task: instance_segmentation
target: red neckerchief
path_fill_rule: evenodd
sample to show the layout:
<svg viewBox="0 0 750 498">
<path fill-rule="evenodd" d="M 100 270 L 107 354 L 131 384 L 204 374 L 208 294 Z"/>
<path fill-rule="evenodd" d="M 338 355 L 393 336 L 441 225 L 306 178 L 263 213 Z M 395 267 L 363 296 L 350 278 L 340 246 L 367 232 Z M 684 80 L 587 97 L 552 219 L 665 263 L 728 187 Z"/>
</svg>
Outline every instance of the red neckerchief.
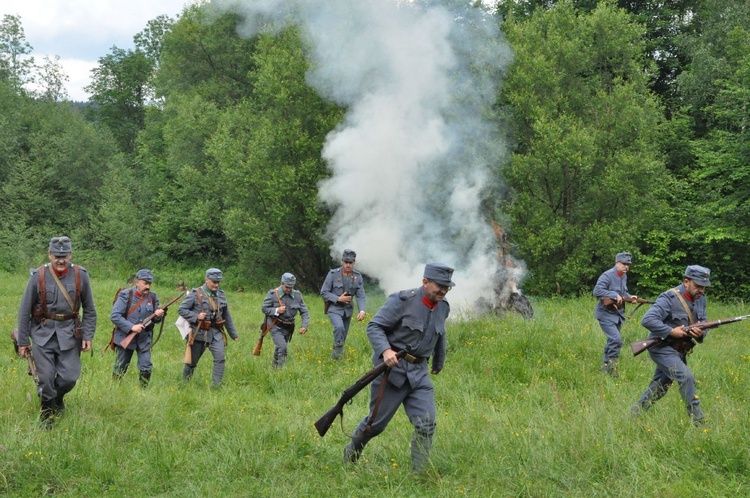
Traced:
<svg viewBox="0 0 750 498">
<path fill-rule="evenodd" d="M 617 273 L 618 277 L 622 277 L 624 274 L 623 272 L 619 271 L 617 271 Z"/>
<path fill-rule="evenodd" d="M 694 300 L 690 293 L 686 291 L 683 295 L 685 298 L 691 302 L 694 302 Z"/>
<path fill-rule="evenodd" d="M 425 295 L 422 299 L 423 304 L 432 310 L 433 309 L 440 303 L 438 302 L 433 302 L 429 300 Z"/>
<path fill-rule="evenodd" d="M 62 272 L 58 272 L 56 268 L 53 267 L 52 269 L 57 276 L 60 277 L 61 277 L 67 274 L 69 270 L 69 269 L 67 266 Z"/>
<path fill-rule="evenodd" d="M 343 275 L 346 276 L 350 276 L 352 273 L 352 271 L 346 272 L 348 271 L 343 271 Z"/>
<path fill-rule="evenodd" d="M 140 299 L 143 296 L 137 291 L 135 291 L 135 297 Z"/>
</svg>

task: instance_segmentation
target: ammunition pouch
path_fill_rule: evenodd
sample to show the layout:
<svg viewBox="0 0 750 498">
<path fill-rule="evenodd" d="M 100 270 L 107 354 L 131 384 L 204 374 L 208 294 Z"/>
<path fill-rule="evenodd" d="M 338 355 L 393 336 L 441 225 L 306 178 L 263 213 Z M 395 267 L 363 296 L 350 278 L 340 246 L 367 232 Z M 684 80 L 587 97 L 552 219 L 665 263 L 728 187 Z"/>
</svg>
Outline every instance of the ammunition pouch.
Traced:
<svg viewBox="0 0 750 498">
<path fill-rule="evenodd" d="M 207 320 L 203 320 L 199 322 L 199 328 L 204 330 L 208 330 L 212 328 L 222 329 L 227 320 L 221 320 L 213 321 Z"/>
<path fill-rule="evenodd" d="M 32 309 L 32 318 L 35 324 L 37 324 L 41 323 L 44 317 L 44 313 L 42 309 L 41 303 L 37 303 Z"/>
<path fill-rule="evenodd" d="M 690 353 L 696 344 L 692 339 L 687 340 L 677 340 L 671 343 L 670 345 L 673 349 L 679 353 L 684 356 Z"/>
</svg>

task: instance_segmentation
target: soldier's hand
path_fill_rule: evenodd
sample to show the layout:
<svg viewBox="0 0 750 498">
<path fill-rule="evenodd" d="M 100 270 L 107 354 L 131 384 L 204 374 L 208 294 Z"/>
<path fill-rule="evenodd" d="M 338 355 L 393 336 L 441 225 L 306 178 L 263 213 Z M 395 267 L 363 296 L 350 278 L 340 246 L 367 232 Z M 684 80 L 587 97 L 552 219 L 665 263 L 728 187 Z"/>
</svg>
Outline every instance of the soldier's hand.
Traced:
<svg viewBox="0 0 750 498">
<path fill-rule="evenodd" d="M 28 352 L 30 348 L 30 346 L 20 346 L 19 349 L 19 354 L 20 356 L 25 358 L 28 354 Z"/>
<path fill-rule="evenodd" d="M 352 297 L 351 295 L 347 295 L 343 294 L 338 297 L 337 301 L 340 302 L 348 304 L 349 303 L 352 301 Z"/>
<path fill-rule="evenodd" d="M 277 309 L 277 314 L 280 315 L 286 312 L 286 306 L 284 305 L 280 305 Z"/>
<path fill-rule="evenodd" d="M 305 327 L 301 327 L 300 330 L 300 334 L 304 334 L 309 330 Z"/>
<path fill-rule="evenodd" d="M 82 343 L 82 352 L 88 352 L 91 348 L 91 341 L 89 340 L 83 340 Z"/>
<path fill-rule="evenodd" d="M 390 367 L 394 367 L 398 364 L 399 360 L 396 352 L 389 348 L 384 351 L 382 355 L 385 364 Z"/>
<path fill-rule="evenodd" d="M 141 324 L 134 324 L 130 331 L 133 332 L 137 333 L 136 334 L 140 333 L 143 329 L 143 325 Z"/>
<path fill-rule="evenodd" d="M 205 312 L 201 312 L 197 317 L 198 320 L 205 320 L 207 313 Z"/>
<path fill-rule="evenodd" d="M 694 338 L 699 339 L 703 337 L 703 331 L 697 328 L 693 327 L 688 327 L 686 330 L 688 336 Z"/>
<path fill-rule="evenodd" d="M 623 301 L 623 297 L 619 295 L 617 297 L 617 305 L 621 305 Z"/>
<path fill-rule="evenodd" d="M 365 317 L 365 313 L 364 311 L 360 311 L 357 316 L 357 321 L 363 321 Z"/>
<path fill-rule="evenodd" d="M 161 309 L 162 308 L 157 308 L 157 310 L 153 313 L 158 317 L 160 317 L 165 315 L 165 310 Z"/>
</svg>

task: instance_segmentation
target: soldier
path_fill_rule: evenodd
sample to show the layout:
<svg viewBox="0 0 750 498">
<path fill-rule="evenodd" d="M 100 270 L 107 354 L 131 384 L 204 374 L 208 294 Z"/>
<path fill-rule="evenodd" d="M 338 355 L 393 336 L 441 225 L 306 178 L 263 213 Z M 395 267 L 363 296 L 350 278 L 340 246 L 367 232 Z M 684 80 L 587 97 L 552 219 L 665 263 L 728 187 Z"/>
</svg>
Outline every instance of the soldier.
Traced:
<svg viewBox="0 0 750 498">
<path fill-rule="evenodd" d="M 616 254 L 615 266 L 601 274 L 593 290 L 593 294 L 597 299 L 595 310 L 595 317 L 598 321 L 603 332 L 607 339 L 604 351 L 602 371 L 614 377 L 619 377 L 618 363 L 623 342 L 621 336 L 621 327 L 625 320 L 625 307 L 623 298 L 637 297 L 629 295 L 627 287 L 627 274 L 632 264 L 632 255 L 628 251 Z M 608 298 L 614 301 L 616 305 L 605 306 L 602 298 Z"/>
<path fill-rule="evenodd" d="M 444 299 L 448 291 L 456 284 L 451 281 L 454 269 L 439 263 L 430 263 L 425 266 L 421 287 L 391 294 L 383 306 L 368 324 L 367 334 L 374 351 L 372 358 L 374 366 L 384 362 L 390 368 L 380 377 L 371 383 L 370 413 L 361 421 L 344 450 L 344 464 L 356 462 L 366 444 L 374 437 L 382 433 L 401 404 L 414 428 L 411 444 L 412 469 L 416 472 L 423 471 L 427 464 L 436 426 L 436 412 L 434 400 L 434 389 L 427 369 L 427 359 L 432 356 L 431 374 L 436 375 L 443 369 L 446 352 L 446 332 L 445 323 L 450 311 L 450 305 Z M 396 354 L 404 349 L 409 352 L 400 362 Z"/>
<path fill-rule="evenodd" d="M 352 298 L 356 297 L 359 311 L 356 321 L 361 321 L 365 318 L 366 300 L 362 275 L 357 271 L 353 269 L 357 254 L 352 250 L 347 249 L 343 251 L 341 262 L 342 267 L 330 270 L 321 288 L 320 292 L 327 308 L 327 314 L 333 328 L 333 343 L 331 359 L 337 360 L 342 358 L 345 343 L 348 333 L 353 312 Z"/>
<path fill-rule="evenodd" d="M 154 324 L 162 321 L 165 311 L 159 308 L 159 300 L 157 295 L 149 290 L 154 277 L 150 269 L 141 269 L 136 274 L 134 287 L 120 292 L 114 304 L 109 318 L 116 327 L 114 334 L 114 342 L 116 350 L 116 356 L 113 371 L 113 378 L 120 381 L 128 369 L 134 351 L 137 351 L 140 385 L 145 388 L 150 380 L 153 366 L 151 362 L 151 348 Z M 122 347 L 121 343 L 130 332 L 136 332 L 135 336 L 126 349 Z M 157 315 L 147 327 L 142 326 L 142 321 L 153 314 Z"/>
<path fill-rule="evenodd" d="M 57 417 L 62 415 L 65 409 L 64 396 L 74 388 L 81 373 L 81 352 L 90 351 L 96 327 L 96 312 L 90 280 L 87 271 L 83 268 L 70 262 L 72 255 L 71 240 L 66 236 L 52 238 L 47 252 L 51 262 L 32 271 L 21 301 L 18 314 L 18 335 L 19 353 L 25 357 L 31 347 L 35 359 L 41 390 L 41 407 L 40 420 L 44 428 L 52 428 Z M 83 307 L 83 320 L 78 314 Z"/>
<path fill-rule="evenodd" d="M 695 345 L 695 341 L 703 342 L 704 332 L 690 326 L 695 323 L 707 320 L 705 290 L 710 284 L 710 269 L 696 265 L 691 265 L 686 268 L 681 285 L 662 293 L 644 316 L 640 323 L 650 331 L 649 337 L 658 337 L 664 341 L 648 350 L 649 356 L 656 365 L 654 375 L 648 387 L 639 400 L 631 409 L 631 414 L 636 417 L 643 411 L 647 410 L 658 400 L 664 396 L 673 381 L 677 381 L 682 399 L 694 424 L 699 425 L 704 422 L 704 416 L 696 390 L 694 377 L 687 363 L 687 355 Z"/>
<path fill-rule="evenodd" d="M 192 378 L 193 372 L 205 350 L 209 349 L 213 357 L 213 370 L 212 374 L 213 386 L 217 387 L 221 384 L 225 368 L 225 346 L 227 342 L 226 331 L 235 342 L 239 339 L 228 305 L 224 291 L 220 287 L 220 283 L 223 277 L 221 270 L 214 268 L 209 268 L 205 274 L 205 284 L 192 290 L 178 307 L 178 313 L 193 326 L 193 330 L 187 339 L 189 351 L 183 371 L 183 380 L 188 380 Z"/>
<path fill-rule="evenodd" d="M 281 287 L 269 290 L 262 305 L 262 311 L 266 317 L 275 347 L 272 366 L 279 369 L 283 368 L 286 362 L 288 354 L 287 345 L 291 340 L 295 329 L 295 316 L 299 313 L 303 319 L 300 329 L 300 334 L 306 334 L 309 321 L 309 313 L 301 293 L 294 289 L 296 278 L 292 273 L 284 273 L 281 278 Z"/>
</svg>

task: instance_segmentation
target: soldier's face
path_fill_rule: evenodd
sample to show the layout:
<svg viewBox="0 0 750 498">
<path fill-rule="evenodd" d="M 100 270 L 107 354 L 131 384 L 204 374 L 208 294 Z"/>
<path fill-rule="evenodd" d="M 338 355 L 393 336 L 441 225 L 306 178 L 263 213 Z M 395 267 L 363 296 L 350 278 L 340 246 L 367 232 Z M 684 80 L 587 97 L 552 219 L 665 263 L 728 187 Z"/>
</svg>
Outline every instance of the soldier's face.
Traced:
<svg viewBox="0 0 750 498">
<path fill-rule="evenodd" d="M 208 279 L 205 280 L 206 286 L 210 291 L 214 292 L 218 289 L 220 285 L 220 281 L 215 281 L 207 278 Z"/>
<path fill-rule="evenodd" d="M 51 253 L 48 253 L 51 263 L 52 267 L 58 271 L 58 272 L 63 271 L 67 268 L 72 256 L 72 253 L 69 253 L 63 256 L 56 256 Z"/>
<path fill-rule="evenodd" d="M 434 302 L 438 302 L 443 300 L 447 293 L 450 289 L 450 287 L 439 284 L 431 280 L 423 279 L 423 287 L 425 295 L 430 301 Z"/>
<path fill-rule="evenodd" d="M 630 268 L 630 264 L 620 263 L 622 262 L 616 262 L 616 266 L 617 270 L 623 273 L 627 273 L 628 272 Z"/>
<path fill-rule="evenodd" d="M 136 288 L 136 291 L 141 295 L 147 295 L 150 291 L 150 289 L 151 283 L 147 281 L 143 280 L 136 280 L 135 284 Z"/>
<path fill-rule="evenodd" d="M 690 296 L 695 300 L 701 297 L 705 294 L 705 286 L 700 286 L 695 282 L 691 280 L 686 278 L 683 282 L 686 289 Z"/>
<path fill-rule="evenodd" d="M 351 272 L 354 266 L 354 261 L 350 262 L 347 262 L 342 260 L 341 262 L 345 272 Z"/>
</svg>

